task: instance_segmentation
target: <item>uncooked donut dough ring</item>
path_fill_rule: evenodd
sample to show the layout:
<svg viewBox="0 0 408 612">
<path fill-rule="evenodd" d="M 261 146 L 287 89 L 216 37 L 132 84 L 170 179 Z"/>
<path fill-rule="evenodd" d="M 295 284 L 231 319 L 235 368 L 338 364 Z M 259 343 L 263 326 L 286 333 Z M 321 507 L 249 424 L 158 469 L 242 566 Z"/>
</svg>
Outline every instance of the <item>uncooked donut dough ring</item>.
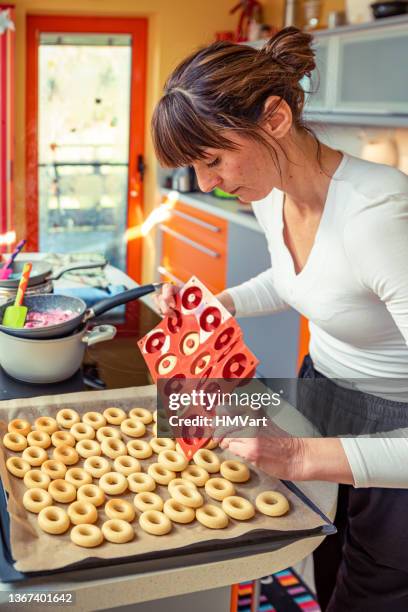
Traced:
<svg viewBox="0 0 408 612">
<path fill-rule="evenodd" d="M 178 453 L 174 450 L 163 450 L 158 455 L 158 463 L 162 464 L 166 468 L 175 472 L 180 472 L 186 469 L 188 465 L 188 461 L 185 456 Z"/>
<path fill-rule="evenodd" d="M 92 503 L 83 501 L 75 501 L 68 506 L 67 513 L 72 523 L 76 525 L 87 523 L 93 524 L 97 521 L 98 515 L 96 508 Z"/>
<path fill-rule="evenodd" d="M 51 437 L 46 431 L 42 430 L 37 430 L 29 432 L 27 436 L 27 441 L 30 446 L 35 446 L 46 449 L 51 445 Z"/>
<path fill-rule="evenodd" d="M 227 497 L 234 496 L 235 494 L 235 488 L 233 484 L 229 481 L 223 478 L 210 478 L 205 484 L 205 490 L 208 496 L 218 501 L 221 501 Z"/>
<path fill-rule="evenodd" d="M 237 483 L 242 483 L 247 482 L 250 478 L 250 472 L 248 467 L 243 463 L 239 461 L 235 460 L 228 460 L 222 462 L 220 468 L 221 475 L 226 479 L 232 482 Z"/>
<path fill-rule="evenodd" d="M 128 487 L 128 482 L 125 476 L 116 472 L 108 472 L 102 476 L 99 481 L 99 485 L 106 494 L 110 495 L 119 495 L 123 493 Z"/>
<path fill-rule="evenodd" d="M 82 418 L 83 423 L 91 426 L 95 431 L 102 427 L 106 425 L 106 420 L 104 416 L 100 413 L 95 411 L 91 411 L 84 414 Z"/>
<path fill-rule="evenodd" d="M 28 462 L 23 459 L 19 457 L 9 457 L 6 462 L 6 466 L 9 472 L 15 476 L 19 478 L 23 478 L 27 472 L 31 470 L 31 466 Z"/>
<path fill-rule="evenodd" d="M 60 479 L 64 479 L 67 469 L 66 465 L 62 462 L 54 459 L 51 459 L 44 462 L 41 466 L 41 471 L 50 477 L 51 480 Z"/>
<path fill-rule="evenodd" d="M 153 450 L 148 442 L 144 440 L 139 440 L 135 439 L 131 440 L 127 443 L 127 448 L 128 454 L 138 459 L 144 459 L 148 458 L 153 454 Z"/>
<path fill-rule="evenodd" d="M 193 508 L 197 508 L 203 505 L 204 501 L 202 496 L 197 489 L 193 489 L 190 485 L 181 485 L 172 487 L 169 491 L 172 497 L 182 505 Z"/>
<path fill-rule="evenodd" d="M 75 438 L 67 431 L 63 431 L 59 430 L 54 432 L 51 436 L 51 442 L 55 447 L 63 445 L 66 445 L 74 447 L 76 443 Z"/>
<path fill-rule="evenodd" d="M 19 452 L 24 450 L 28 446 L 27 438 L 21 434 L 14 432 L 7 432 L 3 438 L 3 443 L 6 448 L 14 452 Z"/>
<path fill-rule="evenodd" d="M 219 472 L 220 468 L 220 462 L 218 457 L 213 451 L 206 449 L 201 448 L 194 454 L 193 459 L 194 463 L 200 467 L 202 467 L 209 473 L 214 473 Z"/>
<path fill-rule="evenodd" d="M 163 501 L 161 497 L 155 493 L 151 492 L 143 492 L 135 495 L 134 501 L 134 505 L 139 511 L 144 512 L 150 510 L 155 510 L 162 511 L 163 507 Z"/>
<path fill-rule="evenodd" d="M 76 525 L 71 529 L 70 536 L 72 542 L 77 545 L 83 547 L 87 548 L 91 548 L 95 547 L 99 545 L 103 542 L 104 538 L 103 534 L 100 528 L 95 525 L 89 524 L 79 524 L 81 525 Z"/>
<path fill-rule="evenodd" d="M 151 447 L 153 451 L 154 452 L 158 454 L 163 451 L 166 450 L 174 450 L 175 448 L 175 443 L 172 439 L 168 438 L 152 438 L 149 442 Z"/>
<path fill-rule="evenodd" d="M 112 427 L 108 426 L 104 426 L 97 430 L 96 435 L 97 440 L 101 443 L 104 439 L 108 439 L 115 438 L 121 440 L 121 436 L 120 431 Z"/>
<path fill-rule="evenodd" d="M 108 423 L 114 425 L 120 425 L 121 422 L 127 418 L 126 412 L 120 408 L 114 407 L 110 407 L 104 410 L 103 415 Z"/>
<path fill-rule="evenodd" d="M 212 439 L 210 439 L 204 447 L 205 448 L 209 450 L 212 450 L 218 447 L 219 445 L 220 444 L 216 441 Z"/>
<path fill-rule="evenodd" d="M 22 454 L 22 458 L 27 461 L 31 465 L 35 467 L 41 465 L 44 461 L 48 460 L 48 455 L 45 449 L 37 446 L 29 446 L 24 450 Z"/>
<path fill-rule="evenodd" d="M 113 543 L 122 544 L 131 541 L 134 537 L 134 531 L 132 527 L 129 522 L 123 520 L 117 519 L 110 519 L 102 524 L 102 532 L 106 540 Z"/>
<path fill-rule="evenodd" d="M 126 476 L 128 476 L 133 473 L 141 471 L 141 465 L 139 461 L 135 457 L 127 456 L 129 455 L 119 456 L 119 457 L 115 458 L 114 463 L 114 470 Z"/>
<path fill-rule="evenodd" d="M 266 515 L 275 517 L 285 515 L 289 510 L 289 503 L 286 497 L 282 494 L 278 492 L 274 491 L 264 491 L 257 496 L 255 502 L 257 509 L 262 513 Z"/>
<path fill-rule="evenodd" d="M 176 477 L 176 473 L 173 471 L 166 468 L 162 465 L 158 463 L 154 463 L 149 465 L 147 472 L 158 484 L 164 485 L 168 485 L 168 483 Z"/>
<path fill-rule="evenodd" d="M 195 516 L 195 512 L 193 508 L 184 506 L 178 502 L 173 498 L 172 498 L 165 501 L 163 508 L 163 512 L 173 522 L 185 524 L 190 523 L 194 520 Z"/>
<path fill-rule="evenodd" d="M 84 469 L 94 478 L 101 478 L 105 474 L 111 471 L 111 464 L 106 458 L 97 456 L 91 456 L 86 459 L 84 463 Z"/>
<path fill-rule="evenodd" d="M 191 487 L 195 490 L 197 490 L 197 488 L 195 484 L 191 481 L 187 480 L 183 478 L 176 478 L 169 482 L 168 486 L 168 490 L 171 496 L 171 491 L 173 487 L 182 486 L 182 485 Z"/>
<path fill-rule="evenodd" d="M 227 515 L 236 520 L 242 521 L 251 519 L 255 514 L 255 509 L 252 503 L 242 497 L 233 495 L 223 499 L 222 504 L 222 508 Z"/>
<path fill-rule="evenodd" d="M 192 482 L 198 487 L 203 487 L 210 477 L 208 472 L 204 468 L 197 465 L 189 465 L 186 469 L 182 471 L 181 476 L 182 478 Z"/>
<path fill-rule="evenodd" d="M 131 523 L 134 519 L 136 514 L 134 506 L 129 502 L 123 499 L 118 498 L 109 500 L 105 505 L 105 513 L 109 519 L 116 519 L 123 520 Z"/>
<path fill-rule="evenodd" d="M 65 480 L 73 485 L 78 488 L 84 485 L 92 483 L 92 476 L 84 469 L 79 467 L 75 467 L 67 470 L 65 476 Z"/>
<path fill-rule="evenodd" d="M 62 445 L 55 448 L 53 452 L 53 457 L 56 461 L 64 463 L 66 465 L 73 465 L 77 463 L 79 459 L 78 453 L 72 446 Z"/>
<path fill-rule="evenodd" d="M 137 407 L 132 409 L 129 412 L 129 417 L 132 418 L 136 418 L 142 421 L 145 425 L 150 424 L 153 420 L 153 413 L 148 410 L 144 408 L 141 408 Z"/>
<path fill-rule="evenodd" d="M 52 505 L 53 501 L 51 496 L 48 492 L 41 488 L 31 488 L 24 492 L 23 499 L 23 505 L 25 509 L 33 513 L 37 514 L 44 508 Z"/>
<path fill-rule="evenodd" d="M 24 484 L 28 489 L 33 488 L 40 488 L 46 490 L 48 490 L 51 481 L 50 477 L 39 469 L 30 469 L 24 476 Z"/>
<path fill-rule="evenodd" d="M 50 482 L 48 489 L 48 491 L 53 499 L 57 502 L 62 503 L 70 503 L 76 499 L 77 493 L 77 489 L 72 483 L 68 482 L 63 479 L 57 479 Z"/>
<path fill-rule="evenodd" d="M 44 431 L 50 435 L 58 430 L 58 425 L 56 419 L 48 416 L 43 416 L 36 419 L 34 423 L 34 426 L 37 431 Z"/>
<path fill-rule="evenodd" d="M 84 439 L 95 439 L 95 431 L 92 426 L 85 423 L 80 422 L 76 423 L 71 427 L 70 432 L 77 442 Z"/>
<path fill-rule="evenodd" d="M 57 413 L 56 418 L 58 425 L 64 429 L 69 429 L 76 423 L 80 423 L 80 417 L 78 413 L 74 410 L 70 409 L 62 409 Z"/>
<path fill-rule="evenodd" d="M 18 418 L 14 419 L 8 423 L 8 432 L 12 433 L 13 432 L 19 433 L 20 434 L 26 437 L 31 430 L 31 425 L 27 420 Z"/>
<path fill-rule="evenodd" d="M 206 504 L 196 510 L 196 519 L 202 524 L 208 528 L 213 529 L 221 529 L 227 527 L 229 521 L 228 517 L 222 509 L 212 504 Z"/>
<path fill-rule="evenodd" d="M 146 432 L 146 428 L 143 422 L 138 418 L 128 418 L 121 422 L 120 427 L 122 432 L 126 435 L 133 438 L 138 438 L 144 436 Z"/>
<path fill-rule="evenodd" d="M 78 488 L 77 493 L 77 501 L 84 501 L 92 503 L 94 506 L 98 507 L 105 502 L 105 494 L 103 490 L 99 486 L 92 484 L 84 484 Z"/>
<path fill-rule="evenodd" d="M 93 456 L 101 456 L 101 447 L 100 443 L 95 440 L 84 439 L 77 442 L 75 447 L 79 455 L 83 458 L 87 458 Z"/>
<path fill-rule="evenodd" d="M 70 521 L 66 511 L 59 507 L 55 506 L 49 506 L 40 511 L 38 518 L 38 523 L 41 529 L 46 532 L 55 535 L 64 533 L 69 527 Z"/>
<path fill-rule="evenodd" d="M 172 523 L 168 517 L 164 513 L 154 510 L 150 510 L 142 513 L 139 519 L 139 524 L 143 530 L 150 534 L 159 536 L 164 535 L 170 532 L 172 528 Z"/>
<path fill-rule="evenodd" d="M 148 491 L 154 491 L 156 488 L 156 481 L 150 475 L 146 473 L 139 472 L 131 474 L 127 477 L 129 489 L 131 491 L 137 493 Z"/>
<path fill-rule="evenodd" d="M 122 456 L 127 454 L 127 449 L 125 444 L 122 440 L 116 439 L 104 439 L 101 444 L 101 449 L 103 454 L 112 459 Z"/>
</svg>

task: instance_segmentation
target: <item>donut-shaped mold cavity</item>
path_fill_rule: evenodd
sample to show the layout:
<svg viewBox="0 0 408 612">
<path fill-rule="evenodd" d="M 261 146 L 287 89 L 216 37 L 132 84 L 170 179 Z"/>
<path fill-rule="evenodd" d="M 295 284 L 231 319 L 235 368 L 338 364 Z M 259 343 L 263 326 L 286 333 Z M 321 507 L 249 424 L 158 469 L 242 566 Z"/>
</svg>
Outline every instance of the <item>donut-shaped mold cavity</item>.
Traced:
<svg viewBox="0 0 408 612">
<path fill-rule="evenodd" d="M 177 310 L 174 311 L 175 314 L 171 317 L 170 316 L 167 322 L 167 325 L 169 332 L 173 334 L 178 332 L 181 329 L 182 325 L 182 317 L 181 313 Z"/>
<path fill-rule="evenodd" d="M 193 286 L 189 286 L 184 292 L 181 298 L 182 306 L 187 310 L 193 310 L 198 307 L 201 302 L 203 297 L 202 291 L 199 287 Z"/>
<path fill-rule="evenodd" d="M 164 344 L 166 339 L 166 335 L 161 331 L 157 331 L 149 336 L 149 337 L 146 341 L 145 348 L 146 352 L 150 354 L 160 351 Z"/>
<path fill-rule="evenodd" d="M 186 380 L 186 375 L 179 373 L 170 378 L 168 382 L 165 384 L 164 391 L 165 395 L 168 397 L 173 393 L 178 393 L 182 390 L 184 381 Z"/>
<path fill-rule="evenodd" d="M 194 361 L 191 367 L 191 373 L 196 376 L 199 375 L 205 370 L 209 363 L 211 359 L 211 355 L 208 353 L 203 353 L 197 357 Z"/>
<path fill-rule="evenodd" d="M 221 323 L 222 319 L 221 313 L 219 309 L 215 307 L 210 306 L 203 311 L 200 317 L 200 325 L 203 330 L 207 332 L 211 332 L 217 329 Z"/>
<path fill-rule="evenodd" d="M 216 340 L 214 345 L 216 350 L 221 350 L 225 348 L 231 341 L 234 335 L 235 331 L 233 327 L 228 327 L 220 333 Z"/>
<path fill-rule="evenodd" d="M 231 357 L 223 367 L 223 378 L 240 378 L 245 370 L 247 363 L 247 357 L 242 353 L 237 353 Z"/>
<path fill-rule="evenodd" d="M 221 362 L 237 345 L 238 344 L 238 340 L 234 342 L 218 357 L 217 362 Z"/>
<path fill-rule="evenodd" d="M 177 357 L 172 354 L 166 354 L 160 359 L 158 361 L 156 365 L 156 370 L 159 375 L 165 376 L 172 372 L 177 364 Z"/>
<path fill-rule="evenodd" d="M 200 340 L 198 332 L 191 332 L 186 334 L 182 340 L 180 346 L 181 351 L 184 355 L 189 356 L 196 352 L 200 345 Z"/>
</svg>

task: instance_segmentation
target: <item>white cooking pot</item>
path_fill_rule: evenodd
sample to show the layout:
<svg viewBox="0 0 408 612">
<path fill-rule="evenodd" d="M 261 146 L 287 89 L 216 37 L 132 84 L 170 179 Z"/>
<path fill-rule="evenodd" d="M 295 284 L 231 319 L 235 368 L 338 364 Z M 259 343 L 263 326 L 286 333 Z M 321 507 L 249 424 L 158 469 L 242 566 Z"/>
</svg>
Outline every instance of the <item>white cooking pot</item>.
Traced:
<svg viewBox="0 0 408 612">
<path fill-rule="evenodd" d="M 80 368 L 86 347 L 94 344 L 112 339 L 116 334 L 116 327 L 109 325 L 99 325 L 90 330 L 85 328 L 74 334 L 65 337 L 47 340 L 43 339 L 26 339 L 0 332 L 0 366 L 13 378 L 30 383 L 41 383 L 45 384 L 58 382 L 68 379 Z"/>
</svg>

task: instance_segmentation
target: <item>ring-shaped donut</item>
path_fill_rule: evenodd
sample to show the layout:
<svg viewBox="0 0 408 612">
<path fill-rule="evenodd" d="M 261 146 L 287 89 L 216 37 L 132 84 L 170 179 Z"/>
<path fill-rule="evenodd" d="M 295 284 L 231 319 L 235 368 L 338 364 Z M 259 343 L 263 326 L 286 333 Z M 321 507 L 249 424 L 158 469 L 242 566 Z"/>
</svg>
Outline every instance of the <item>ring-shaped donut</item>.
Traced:
<svg viewBox="0 0 408 612">
<path fill-rule="evenodd" d="M 147 472 L 158 484 L 164 485 L 168 485 L 168 483 L 176 477 L 176 473 L 173 471 L 166 468 L 162 465 L 158 463 L 154 463 L 149 465 Z"/>
<path fill-rule="evenodd" d="M 29 446 L 24 450 L 21 457 L 25 460 L 31 465 L 35 467 L 41 465 L 44 461 L 48 460 L 48 455 L 45 449 L 37 446 Z"/>
<path fill-rule="evenodd" d="M 196 485 L 192 482 L 183 478 L 178 477 L 180 478 L 176 478 L 169 482 L 168 487 L 169 492 L 171 495 L 171 491 L 173 487 L 175 487 L 183 485 L 192 487 L 194 490 L 198 490 L 197 489 Z"/>
<path fill-rule="evenodd" d="M 41 488 L 31 488 L 24 492 L 23 499 L 23 505 L 25 509 L 33 513 L 37 514 L 44 508 L 52 505 L 53 501 L 51 496 L 48 491 Z"/>
<path fill-rule="evenodd" d="M 78 488 L 84 485 L 92 483 L 92 476 L 84 469 L 79 467 L 75 467 L 67 470 L 65 476 L 65 480 L 73 485 Z"/>
<path fill-rule="evenodd" d="M 141 464 L 137 458 L 126 455 L 115 458 L 114 463 L 114 470 L 126 476 L 128 476 L 133 473 L 141 471 Z"/>
<path fill-rule="evenodd" d="M 65 429 L 69 429 L 76 423 L 80 422 L 80 416 L 75 410 L 66 408 L 59 411 L 56 416 L 56 420 L 59 426 Z"/>
<path fill-rule="evenodd" d="M 202 467 L 209 473 L 214 473 L 219 472 L 220 468 L 220 460 L 214 452 L 210 450 L 201 448 L 194 454 L 193 459 L 194 463 L 200 467 Z"/>
<path fill-rule="evenodd" d="M 242 521 L 251 519 L 255 514 L 255 509 L 252 503 L 246 499 L 240 496 L 231 495 L 233 496 L 226 497 L 222 501 L 222 508 L 227 515 L 236 520 Z"/>
<path fill-rule="evenodd" d="M 153 454 L 153 450 L 148 442 L 144 440 L 139 440 L 135 439 L 129 441 L 126 446 L 127 446 L 127 451 L 129 455 L 138 459 L 144 459 L 148 458 Z"/>
<path fill-rule="evenodd" d="M 146 428 L 144 424 L 140 419 L 136 418 L 126 418 L 120 425 L 121 431 L 126 435 L 133 438 L 136 438 L 144 436 L 146 432 Z"/>
<path fill-rule="evenodd" d="M 162 511 L 163 507 L 163 501 L 161 497 L 155 493 L 151 492 L 142 492 L 135 495 L 134 504 L 139 511 L 144 512 L 150 510 L 155 510 Z"/>
<path fill-rule="evenodd" d="M 46 431 L 42 430 L 35 430 L 30 432 L 27 436 L 27 443 L 31 446 L 35 446 L 46 449 L 51 445 L 51 437 Z"/>
<path fill-rule="evenodd" d="M 205 484 L 205 490 L 208 496 L 218 501 L 222 501 L 224 499 L 235 495 L 235 488 L 233 484 L 229 481 L 223 478 L 210 478 Z"/>
<path fill-rule="evenodd" d="M 182 478 L 192 482 L 198 487 L 205 486 L 206 482 L 209 480 L 210 476 L 208 472 L 203 467 L 196 465 L 189 465 L 186 469 L 182 471 L 181 476 Z"/>
<path fill-rule="evenodd" d="M 184 506 L 194 508 L 198 508 L 203 505 L 204 501 L 203 497 L 198 491 L 194 489 L 189 485 L 181 485 L 173 487 L 169 491 L 173 499 L 174 499 Z"/>
<path fill-rule="evenodd" d="M 31 465 L 26 461 L 20 457 L 9 457 L 6 462 L 6 466 L 9 472 L 15 476 L 19 478 L 23 478 L 27 472 L 31 470 Z"/>
<path fill-rule="evenodd" d="M 38 523 L 41 529 L 46 532 L 55 535 L 65 533 L 70 525 L 70 520 L 65 510 L 56 506 L 43 507 L 38 516 Z"/>
<path fill-rule="evenodd" d="M 220 508 L 212 504 L 206 504 L 196 510 L 196 519 L 202 524 L 206 527 L 212 529 L 221 529 L 227 527 L 229 521 L 228 517 L 224 511 Z"/>
<path fill-rule="evenodd" d="M 218 441 L 216 441 L 212 439 L 210 439 L 204 447 L 205 448 L 209 450 L 212 450 L 218 447 L 219 445 Z"/>
<path fill-rule="evenodd" d="M 99 442 L 101 442 L 105 439 L 109 439 L 113 438 L 121 440 L 121 434 L 119 430 L 114 428 L 110 426 L 106 426 L 102 427 L 96 431 L 96 437 Z"/>
<path fill-rule="evenodd" d="M 256 497 L 255 504 L 257 509 L 262 513 L 266 515 L 275 517 L 285 515 L 289 510 L 289 503 L 287 499 L 284 495 L 279 492 L 270 490 L 271 491 L 265 491 L 261 493 Z"/>
<path fill-rule="evenodd" d="M 102 505 L 105 501 L 105 494 L 103 490 L 99 486 L 92 484 L 84 484 L 78 488 L 77 493 L 77 501 L 84 501 L 92 503 L 94 506 L 98 507 Z"/>
<path fill-rule="evenodd" d="M 158 463 L 171 470 L 175 472 L 180 472 L 186 469 L 188 465 L 188 461 L 185 456 L 178 453 L 174 450 L 163 450 L 158 455 Z"/>
<path fill-rule="evenodd" d="M 159 536 L 164 535 L 170 532 L 172 528 L 172 523 L 168 517 L 163 513 L 159 511 L 155 510 L 149 510 L 141 514 L 139 520 L 140 527 L 145 531 L 150 534 Z"/>
<path fill-rule="evenodd" d="M 136 418 L 142 421 L 145 425 L 150 424 L 153 420 L 153 416 L 152 412 L 144 408 L 139 407 L 135 407 L 129 411 L 129 417 L 132 418 Z"/>
<path fill-rule="evenodd" d="M 105 513 L 110 519 L 117 519 L 126 521 L 131 522 L 134 520 L 136 514 L 134 506 L 129 502 L 123 499 L 117 498 L 119 499 L 112 499 L 107 502 L 104 507 Z"/>
<path fill-rule="evenodd" d="M 120 408 L 114 407 L 110 407 L 104 410 L 103 415 L 108 423 L 114 425 L 120 425 L 121 422 L 127 418 L 126 412 Z"/>
<path fill-rule="evenodd" d="M 31 430 L 31 425 L 27 420 L 18 418 L 14 419 L 8 423 L 8 432 L 10 433 L 15 432 L 20 434 L 26 437 Z"/>
<path fill-rule="evenodd" d="M 75 500 L 77 495 L 77 490 L 75 486 L 71 483 L 63 479 L 55 479 L 57 480 L 52 480 L 48 488 L 48 491 L 53 499 L 57 502 L 62 503 L 69 503 Z"/>
<path fill-rule="evenodd" d="M 95 440 L 84 439 L 77 442 L 75 447 L 79 455 L 83 458 L 87 458 L 93 456 L 97 456 L 101 455 L 101 447 L 100 443 Z"/>
<path fill-rule="evenodd" d="M 132 527 L 129 522 L 123 520 L 117 519 L 110 519 L 103 523 L 102 528 L 102 532 L 106 540 L 110 542 L 120 544 L 125 543 L 131 541 L 134 537 L 134 531 Z"/>
<path fill-rule="evenodd" d="M 76 441 L 72 434 L 67 431 L 58 430 L 54 432 L 51 436 L 51 441 L 54 447 L 58 447 L 56 446 L 66 445 L 74 447 L 76 445 Z"/>
<path fill-rule="evenodd" d="M 107 422 L 105 418 L 101 413 L 94 411 L 89 411 L 82 416 L 82 422 L 86 424 L 91 426 L 95 431 L 102 427 L 105 426 Z"/>
<path fill-rule="evenodd" d="M 46 490 L 48 490 L 51 481 L 50 477 L 39 469 L 30 469 L 24 476 L 24 484 L 28 489 L 33 488 L 40 488 Z"/>
<path fill-rule="evenodd" d="M 84 439 L 95 439 L 95 431 L 92 426 L 85 423 L 80 422 L 76 423 L 71 427 L 70 432 L 77 442 Z"/>
<path fill-rule="evenodd" d="M 76 525 L 83 524 L 92 524 L 97 521 L 98 515 L 96 508 L 92 503 L 84 501 L 73 501 L 68 507 L 67 512 L 70 519 L 72 523 Z"/>
<path fill-rule="evenodd" d="M 138 472 L 130 474 L 127 478 L 129 490 L 133 492 L 138 493 L 148 491 L 154 491 L 156 488 L 156 482 L 153 477 L 146 473 Z"/>
<path fill-rule="evenodd" d="M 95 525 L 91 524 L 79 524 L 81 525 L 76 525 L 71 529 L 70 536 L 72 542 L 78 546 L 87 548 L 91 548 L 95 547 L 99 545 L 103 542 L 104 538 L 103 534 L 101 529 Z"/>
<path fill-rule="evenodd" d="M 66 445 L 62 445 L 55 448 L 53 452 L 53 457 L 56 461 L 64 463 L 66 465 L 73 465 L 77 463 L 79 459 L 78 453 L 73 447 Z"/>
<path fill-rule="evenodd" d="M 123 493 L 128 487 L 128 482 L 125 476 L 116 472 L 108 472 L 102 476 L 99 481 L 99 485 L 106 494 L 110 495 L 119 495 Z"/>
<path fill-rule="evenodd" d="M 34 421 L 34 426 L 37 431 L 44 431 L 50 435 L 58 430 L 58 425 L 56 419 L 48 416 L 41 416 Z"/>
<path fill-rule="evenodd" d="M 106 458 L 98 456 L 91 456 L 86 459 L 84 463 L 84 469 L 94 478 L 101 478 L 105 474 L 111 471 L 111 464 Z"/>
<path fill-rule="evenodd" d="M 127 451 L 126 445 L 122 440 L 116 439 L 104 439 L 101 444 L 101 450 L 103 454 L 112 459 L 114 459 L 121 456 L 126 455 Z"/>
<path fill-rule="evenodd" d="M 154 452 L 158 454 L 163 451 L 166 450 L 174 450 L 175 448 L 175 441 L 169 438 L 152 438 L 149 442 L 150 445 L 153 451 Z"/>
<path fill-rule="evenodd" d="M 241 462 L 236 460 L 226 460 L 221 463 L 220 470 L 222 476 L 226 479 L 232 482 L 237 483 L 242 483 L 247 482 L 250 478 L 250 472 L 248 466 Z"/>
<path fill-rule="evenodd" d="M 184 506 L 177 501 L 173 498 L 166 500 L 163 507 L 163 511 L 170 520 L 174 522 L 184 524 L 191 523 L 195 517 L 195 513 L 194 509 L 190 507 Z"/>
<path fill-rule="evenodd" d="M 3 438 L 3 443 L 5 447 L 14 452 L 18 452 L 23 451 L 27 447 L 28 443 L 27 438 L 21 434 L 14 432 L 7 432 Z"/>
<path fill-rule="evenodd" d="M 44 462 L 41 466 L 41 471 L 50 477 L 51 480 L 60 479 L 64 479 L 67 469 L 66 465 L 62 462 L 54 459 L 51 459 Z"/>
</svg>

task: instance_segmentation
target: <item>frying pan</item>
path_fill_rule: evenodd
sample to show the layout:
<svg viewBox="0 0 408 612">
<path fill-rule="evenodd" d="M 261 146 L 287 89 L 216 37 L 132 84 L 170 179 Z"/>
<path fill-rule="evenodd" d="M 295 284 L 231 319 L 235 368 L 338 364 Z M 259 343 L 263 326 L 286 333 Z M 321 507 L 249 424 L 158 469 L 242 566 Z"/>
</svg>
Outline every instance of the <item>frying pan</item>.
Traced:
<svg viewBox="0 0 408 612">
<path fill-rule="evenodd" d="M 73 264 L 63 268 L 56 273 L 52 275 L 52 269 L 50 264 L 45 261 L 36 261 L 32 262 L 32 271 L 30 277 L 28 286 L 31 287 L 41 284 L 47 281 L 51 281 L 59 279 L 62 275 L 71 270 L 97 268 L 103 267 L 107 264 L 107 260 L 100 262 L 88 262 Z M 14 261 L 12 267 L 12 273 L 8 280 L 0 280 L 0 287 L 2 288 L 17 289 L 25 261 Z"/>
<path fill-rule="evenodd" d="M 47 294 L 27 297 L 23 303 L 28 307 L 28 311 L 46 312 L 48 310 L 60 309 L 65 311 L 68 310 L 75 313 L 74 317 L 64 322 L 44 327 L 15 329 L 0 324 L 0 330 L 10 335 L 30 339 L 49 339 L 67 336 L 89 320 L 117 306 L 139 298 L 155 291 L 162 286 L 163 283 L 153 283 L 122 292 L 112 297 L 100 301 L 94 304 L 92 308 L 87 308 L 86 304 L 82 299 L 63 295 Z M 0 323 L 3 319 L 4 312 L 7 307 L 15 302 L 11 300 L 0 307 Z"/>
</svg>

